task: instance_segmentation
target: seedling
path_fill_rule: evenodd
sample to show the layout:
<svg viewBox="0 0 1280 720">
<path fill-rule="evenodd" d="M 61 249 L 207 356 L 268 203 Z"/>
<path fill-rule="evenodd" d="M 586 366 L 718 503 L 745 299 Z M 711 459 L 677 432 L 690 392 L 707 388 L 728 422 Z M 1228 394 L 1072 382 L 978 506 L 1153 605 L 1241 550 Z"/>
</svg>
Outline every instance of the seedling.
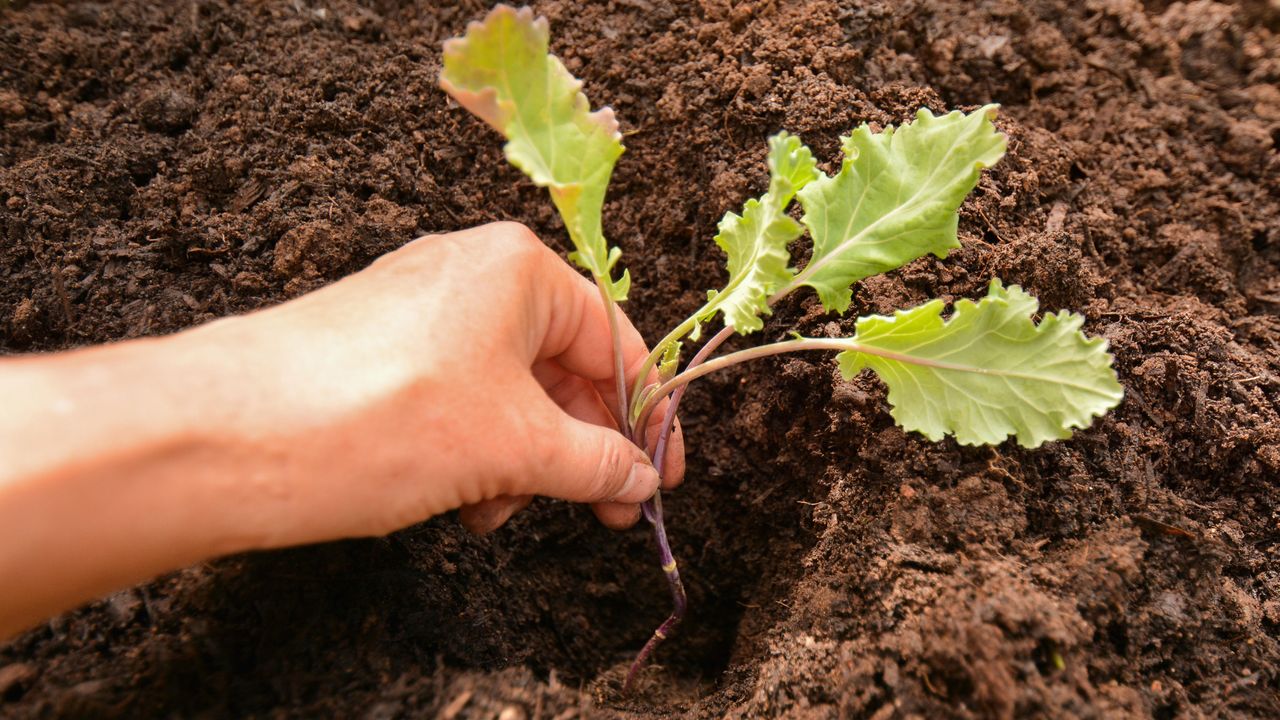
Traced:
<svg viewBox="0 0 1280 720">
<path fill-rule="evenodd" d="M 949 317 L 943 318 L 944 302 L 936 300 L 886 316 L 860 317 L 850 338 L 792 338 L 713 357 L 729 336 L 757 332 L 778 301 L 805 288 L 815 291 L 824 309 L 843 314 L 850 306 L 853 284 L 928 254 L 944 257 L 957 246 L 958 209 L 985 169 L 1005 155 L 1006 139 L 993 126 L 997 106 L 937 116 L 922 108 L 913 122 L 875 132 L 864 123 L 842 140 L 843 162 L 834 177 L 819 170 L 810 150 L 796 137 L 782 131 L 768 140 L 768 192 L 720 220 L 715 242 L 727 255 L 728 283 L 655 345 L 632 388 L 624 384 L 616 305 L 626 299 L 632 278 L 615 272 L 622 252 L 604 238 L 601 216 L 606 187 L 623 147 L 616 117 L 609 107 L 592 112 L 579 82 L 548 50 L 548 23 L 530 10 L 499 6 L 445 45 L 440 84 L 456 101 L 506 136 L 505 157 L 551 194 L 575 249 L 569 257 L 594 277 L 613 328 L 618 405 L 613 411 L 623 434 L 643 448 L 651 414 L 668 397 L 652 461 L 660 469 L 678 405 L 689 381 L 751 359 L 797 351 L 832 351 L 846 380 L 869 368 L 887 385 L 892 417 L 904 428 L 938 441 L 948 434 L 964 445 L 996 444 L 1011 436 L 1028 449 L 1069 435 L 1119 403 L 1122 394 L 1105 341 L 1082 334 L 1083 317 L 1064 310 L 1034 322 L 1038 301 L 1019 288 L 994 279 L 980 301 L 960 300 Z M 688 602 L 665 531 L 660 492 L 641 506 L 654 531 L 660 563 L 671 588 L 675 609 L 638 654 L 623 686 L 628 690 L 648 658 L 684 617 Z M 717 315 L 723 327 L 679 370 L 684 343 L 698 342 Z M 813 250 L 803 269 L 791 267 L 789 246 L 808 232 Z M 787 213 L 793 200 L 800 205 L 801 223 Z"/>
</svg>

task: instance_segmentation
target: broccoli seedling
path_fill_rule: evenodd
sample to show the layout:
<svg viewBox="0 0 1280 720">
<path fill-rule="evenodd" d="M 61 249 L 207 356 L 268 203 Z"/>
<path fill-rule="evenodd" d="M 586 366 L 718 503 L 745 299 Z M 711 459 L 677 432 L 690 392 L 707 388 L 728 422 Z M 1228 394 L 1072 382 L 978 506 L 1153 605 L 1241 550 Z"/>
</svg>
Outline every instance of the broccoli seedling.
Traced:
<svg viewBox="0 0 1280 720">
<path fill-rule="evenodd" d="M 592 274 L 612 321 L 618 402 L 613 410 L 622 433 L 643 448 L 650 415 L 668 397 L 652 461 L 661 470 L 674 418 L 688 383 L 704 375 L 755 358 L 796 351 L 835 351 L 840 373 L 848 380 L 868 368 L 887 385 L 891 413 L 898 425 L 937 441 L 950 434 L 964 445 L 995 444 L 1011 437 L 1027 448 L 1067 437 L 1116 405 L 1123 397 L 1105 341 L 1082 334 L 1083 317 L 1063 310 L 1034 321 L 1039 303 L 1018 287 L 993 279 L 980 301 L 960 300 L 949 317 L 943 318 L 944 302 L 936 300 L 886 316 L 862 316 L 848 338 L 795 338 L 712 357 L 729 336 L 757 332 L 778 301 L 804 288 L 813 289 L 825 310 L 843 314 L 850 306 L 853 284 L 929 254 L 942 258 L 959 245 L 957 210 L 985 170 L 1006 154 L 1006 138 L 992 125 L 998 106 L 937 116 L 922 108 L 913 122 L 876 132 L 864 123 L 842 139 L 843 161 L 835 176 L 819 171 L 811 151 L 796 137 L 782 131 L 768 140 L 768 192 L 720 220 L 714 241 L 727 256 L 728 283 L 655 345 L 632 388 L 625 387 L 615 306 L 626 299 L 631 277 L 614 271 L 622 253 L 604 238 L 601 216 L 607 183 L 624 148 L 612 109 L 591 110 L 581 85 L 548 50 L 549 24 L 530 10 L 499 5 L 461 37 L 445 42 L 441 87 L 456 100 L 506 137 L 506 159 L 551 193 L 574 248 L 571 260 Z M 661 565 L 672 591 L 674 610 L 639 653 L 623 686 L 628 690 L 649 657 L 686 614 L 687 599 L 665 530 L 660 492 L 642 506 L 644 517 L 652 524 Z M 698 341 L 718 315 L 723 327 L 680 369 L 683 344 Z M 809 261 L 801 268 L 792 267 L 790 246 L 807 233 L 813 242 Z M 802 208 L 799 224 L 787 212 L 793 201 Z"/>
</svg>

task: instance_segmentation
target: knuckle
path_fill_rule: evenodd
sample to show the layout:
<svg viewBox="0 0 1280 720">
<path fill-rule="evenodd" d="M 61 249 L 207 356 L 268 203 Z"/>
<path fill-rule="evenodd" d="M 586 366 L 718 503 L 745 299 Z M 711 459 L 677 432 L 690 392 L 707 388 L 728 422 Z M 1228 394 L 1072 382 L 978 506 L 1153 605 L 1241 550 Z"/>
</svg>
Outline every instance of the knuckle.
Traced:
<svg viewBox="0 0 1280 720">
<path fill-rule="evenodd" d="M 531 229 L 522 223 L 511 221 L 498 221 L 488 226 L 490 236 L 503 245 L 519 250 L 527 250 L 540 249 L 544 246 L 541 241 Z"/>
<path fill-rule="evenodd" d="M 515 447 L 523 449 L 519 453 L 519 459 L 511 473 L 521 475 L 526 481 L 535 481 L 548 475 L 558 465 L 562 450 L 560 445 L 563 441 L 560 433 L 548 430 L 543 427 L 535 427 L 534 423 L 526 419 L 518 423 L 520 429 L 514 434 Z"/>
<path fill-rule="evenodd" d="M 548 469 L 555 466 L 561 454 L 560 439 L 556 433 L 537 432 L 531 431 L 525 434 L 524 445 L 527 449 L 526 458 L 527 467 L 526 472 L 536 475 L 548 472 Z"/>
<path fill-rule="evenodd" d="M 421 236 L 390 252 L 383 254 L 368 267 L 388 278 L 407 279 L 417 280 L 425 270 L 434 268 L 465 251 L 465 246 L 456 233 L 425 235 Z"/>
<path fill-rule="evenodd" d="M 629 459 L 617 443 L 607 443 L 598 454 L 598 463 L 595 475 L 591 480 L 589 491 L 591 497 L 603 500 L 613 497 L 621 488 L 623 474 L 630 464 Z"/>
<path fill-rule="evenodd" d="M 587 389 L 585 381 L 575 375 L 566 372 L 543 386 L 544 393 L 554 402 L 562 407 Z"/>
<path fill-rule="evenodd" d="M 486 246 L 479 260 L 496 268 L 500 268 L 527 290 L 539 286 L 539 278 L 545 274 L 547 260 L 556 256 L 538 237 L 531 229 L 521 223 L 510 221 L 501 221 L 484 226 Z"/>
</svg>

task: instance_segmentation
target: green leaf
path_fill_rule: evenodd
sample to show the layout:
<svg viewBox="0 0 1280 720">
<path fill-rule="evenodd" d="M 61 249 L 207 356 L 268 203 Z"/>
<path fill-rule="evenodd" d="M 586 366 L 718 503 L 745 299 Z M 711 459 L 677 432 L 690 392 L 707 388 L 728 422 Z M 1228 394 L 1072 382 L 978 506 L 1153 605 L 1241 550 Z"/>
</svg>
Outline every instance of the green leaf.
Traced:
<svg viewBox="0 0 1280 720">
<path fill-rule="evenodd" d="M 631 411 L 630 421 L 634 424 L 647 401 L 653 397 L 653 393 L 658 390 L 660 385 L 671 379 L 677 372 L 681 353 L 682 341 L 673 341 L 666 345 L 657 364 L 658 374 L 658 382 L 645 385 L 643 383 L 647 373 L 638 378 L 635 393 L 635 398 L 630 407 Z"/>
<path fill-rule="evenodd" d="M 708 293 L 708 303 L 698 315 L 699 322 L 708 320 L 718 311 L 723 313 L 726 326 L 733 326 L 739 333 L 746 334 L 762 328 L 761 314 L 769 314 L 768 297 L 793 279 L 787 245 L 802 234 L 803 228 L 785 212 L 797 191 L 819 176 L 812 153 L 798 138 L 783 131 L 770 138 L 768 162 L 770 173 L 770 187 L 762 197 L 747 201 L 741 216 L 729 211 L 720 222 L 715 242 L 728 254 L 729 281 L 722 291 Z"/>
<path fill-rule="evenodd" d="M 1046 315 L 1038 325 L 1032 320 L 1039 303 L 1017 286 L 1004 287 L 993 279 L 987 296 L 977 303 L 965 299 L 956 303 L 953 316 L 944 321 L 940 299 L 887 316 L 866 316 L 857 321 L 854 343 L 861 349 L 843 351 L 837 358 L 846 379 L 869 367 L 888 385 L 893 418 L 903 427 L 937 441 L 949 433 L 966 445 L 999 443 L 1012 434 L 1023 447 L 1037 447 L 1045 441 L 1070 437 L 1072 428 L 1084 427 L 1118 403 L 1123 395 L 1104 339 L 1086 337 L 1080 330 L 1084 318 L 1065 311 Z"/>
<path fill-rule="evenodd" d="M 957 237 L 957 209 L 977 183 L 981 169 L 991 166 L 1005 154 L 1006 140 L 991 124 L 998 106 L 991 104 L 967 115 L 957 111 L 938 118 L 922 108 L 915 122 L 875 134 L 864 124 L 842 139 L 845 158 L 840 171 L 833 177 L 823 175 L 800 191 L 797 197 L 805 212 L 803 219 L 814 240 L 813 256 L 792 285 L 809 285 L 816 290 L 825 308 L 843 313 L 851 301 L 851 285 L 866 277 L 888 271 L 930 253 L 943 257 L 959 244 Z"/>
<path fill-rule="evenodd" d="M 670 379 L 676 374 L 679 364 L 682 345 L 683 343 L 679 341 L 675 341 L 668 345 L 662 354 L 661 359 L 658 364 L 659 376 L 659 382 L 665 382 Z"/>
<path fill-rule="evenodd" d="M 610 275 L 620 252 L 609 248 L 602 231 L 601 214 L 605 193 L 615 162 L 624 150 L 615 115 L 609 107 L 592 112 L 579 80 L 575 79 L 557 58 L 548 54 L 549 32 L 546 18 L 535 19 L 531 10 L 498 5 L 480 22 L 470 23 L 464 37 L 451 39 L 444 44 L 443 70 L 440 77 L 441 87 L 463 106 L 503 134 L 508 141 L 504 149 L 507 159 L 540 186 L 548 188 L 576 249 L 569 257 L 609 287 L 613 299 L 624 300 L 630 279 L 625 275 L 615 283 Z"/>
</svg>

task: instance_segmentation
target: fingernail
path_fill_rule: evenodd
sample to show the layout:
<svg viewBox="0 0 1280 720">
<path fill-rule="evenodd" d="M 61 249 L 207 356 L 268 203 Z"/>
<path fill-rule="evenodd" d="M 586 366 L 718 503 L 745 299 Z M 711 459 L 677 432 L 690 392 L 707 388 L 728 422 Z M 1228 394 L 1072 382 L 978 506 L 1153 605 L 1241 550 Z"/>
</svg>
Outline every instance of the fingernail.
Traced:
<svg viewBox="0 0 1280 720">
<path fill-rule="evenodd" d="M 652 465 L 642 462 L 637 462 L 633 466 L 620 492 L 610 500 L 615 502 L 630 503 L 638 503 L 647 500 L 656 492 L 660 479 L 658 473 Z"/>
</svg>

